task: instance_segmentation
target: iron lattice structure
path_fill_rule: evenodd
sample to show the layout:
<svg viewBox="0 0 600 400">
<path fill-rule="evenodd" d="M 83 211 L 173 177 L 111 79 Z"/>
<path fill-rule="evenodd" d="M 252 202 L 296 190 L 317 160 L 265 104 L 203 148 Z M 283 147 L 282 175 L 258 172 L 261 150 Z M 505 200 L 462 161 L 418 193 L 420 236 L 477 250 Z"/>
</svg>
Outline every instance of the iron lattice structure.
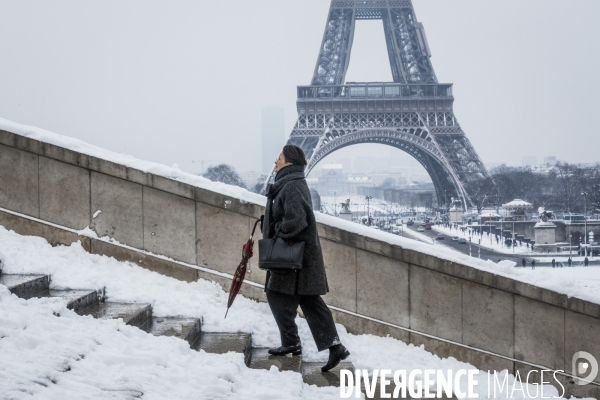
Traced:
<svg viewBox="0 0 600 400">
<path fill-rule="evenodd" d="M 423 26 L 417 21 L 411 0 L 332 0 L 319 55 L 310 86 L 298 86 L 297 91 L 298 118 L 287 143 L 302 147 L 308 160 L 307 173 L 324 157 L 343 147 L 363 143 L 378 143 L 395 147 L 408 153 L 421 163 L 431 177 L 438 197 L 438 204 L 445 204 L 451 197 L 460 198 L 466 208 L 470 201 L 464 185 L 474 179 L 488 176 L 486 169 L 459 124 L 453 112 L 452 84 L 438 84 L 430 59 L 431 55 Z M 383 23 L 388 54 L 394 83 L 344 83 L 350 57 L 356 21 L 363 19 L 381 19 Z"/>
</svg>

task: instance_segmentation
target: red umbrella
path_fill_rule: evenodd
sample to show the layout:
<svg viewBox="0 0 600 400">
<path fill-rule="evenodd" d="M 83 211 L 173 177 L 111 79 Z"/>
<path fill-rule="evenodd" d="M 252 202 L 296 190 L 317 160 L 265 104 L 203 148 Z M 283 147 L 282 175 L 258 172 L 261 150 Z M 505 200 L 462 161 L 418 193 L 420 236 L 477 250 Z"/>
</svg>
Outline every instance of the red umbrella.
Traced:
<svg viewBox="0 0 600 400">
<path fill-rule="evenodd" d="M 240 290 L 246 274 L 247 270 L 247 266 L 248 260 L 252 257 L 253 253 L 253 247 L 254 243 L 253 236 L 255 232 L 257 226 L 259 222 L 261 222 L 262 218 L 256 221 L 253 228 L 251 235 L 247 242 L 243 245 L 242 250 L 242 259 L 239 264 L 234 274 L 230 290 L 226 313 L 224 318 L 226 318 L 228 311 L 235 299 Z"/>
</svg>

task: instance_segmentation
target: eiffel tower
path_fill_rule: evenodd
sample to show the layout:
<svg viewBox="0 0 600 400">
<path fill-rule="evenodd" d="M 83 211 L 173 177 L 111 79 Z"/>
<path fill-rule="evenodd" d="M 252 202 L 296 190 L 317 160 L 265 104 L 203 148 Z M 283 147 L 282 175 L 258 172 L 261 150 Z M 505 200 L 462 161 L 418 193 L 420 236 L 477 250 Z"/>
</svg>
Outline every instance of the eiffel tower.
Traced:
<svg viewBox="0 0 600 400">
<path fill-rule="evenodd" d="M 308 160 L 307 174 L 326 156 L 343 147 L 364 143 L 377 143 L 395 147 L 411 155 L 426 169 L 433 182 L 439 204 L 448 204 L 450 198 L 460 199 L 465 210 L 471 203 L 464 185 L 475 179 L 488 176 L 487 171 L 459 124 L 453 112 L 452 84 L 443 84 L 438 82 L 430 60 L 431 55 L 422 24 L 417 21 L 411 0 L 332 0 L 320 50 L 311 85 L 297 87 L 297 103 L 298 117 L 287 143 L 302 147 Z M 382 20 L 393 79 L 393 83 L 345 83 L 345 76 L 348 68 L 356 20 Z"/>
</svg>

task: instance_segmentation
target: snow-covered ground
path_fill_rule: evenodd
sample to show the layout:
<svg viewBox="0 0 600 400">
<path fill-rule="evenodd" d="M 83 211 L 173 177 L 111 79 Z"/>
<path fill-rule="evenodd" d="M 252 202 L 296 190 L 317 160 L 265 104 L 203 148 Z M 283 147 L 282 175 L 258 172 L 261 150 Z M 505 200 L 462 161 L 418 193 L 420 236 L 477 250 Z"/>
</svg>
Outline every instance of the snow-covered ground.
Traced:
<svg viewBox="0 0 600 400">
<path fill-rule="evenodd" d="M 530 253 L 531 249 L 526 246 L 524 242 L 522 246 L 517 246 L 514 248 L 509 248 L 500 240 L 496 242 L 494 233 L 491 236 L 491 242 L 489 232 L 484 231 L 483 236 L 475 235 L 471 237 L 474 244 L 481 245 L 482 248 L 490 249 L 498 253 L 511 254 L 523 254 Z M 439 232 L 452 236 L 464 237 L 468 240 L 471 235 L 469 230 L 462 231 L 459 229 L 447 227 L 440 225 L 433 225 L 432 229 Z M 481 243 L 479 243 L 479 239 L 481 239 Z"/>
<path fill-rule="evenodd" d="M 500 239 L 497 243 L 492 232 L 490 242 L 490 234 L 484 230 L 483 235 L 479 236 L 476 232 L 472 239 L 474 244 L 481 245 L 482 248 L 490 249 L 498 253 L 511 254 L 517 254 L 525 256 L 529 259 L 534 259 L 537 261 L 550 262 L 553 257 L 557 262 L 567 263 L 569 256 L 569 251 L 564 251 L 558 254 L 548 255 L 544 253 L 532 251 L 531 247 L 528 248 L 524 243 L 522 246 L 517 245 L 514 249 L 505 246 Z M 456 236 L 468 239 L 470 235 L 468 229 L 463 232 L 460 229 L 445 227 L 441 225 L 433 225 L 432 229 L 450 236 Z M 575 250 L 571 256 L 573 264 L 577 266 L 582 265 L 586 256 L 578 255 Z M 592 262 L 597 261 L 600 257 L 587 257 Z M 506 226 L 511 226 L 508 222 Z M 481 238 L 481 243 L 478 242 Z"/>
<path fill-rule="evenodd" d="M 383 201 L 384 200 L 373 198 L 368 203 L 364 196 L 356 195 L 346 195 L 342 194 L 334 197 L 330 196 L 321 196 L 321 204 L 324 209 L 324 212 L 329 215 L 334 215 L 334 211 L 340 212 L 342 208 L 340 204 L 350 198 L 350 211 L 359 215 L 366 215 L 368 209 L 372 216 L 377 213 L 386 214 L 391 213 L 396 214 L 402 211 L 406 211 L 405 208 L 397 204 Z M 421 208 L 416 208 L 417 212 L 425 211 Z"/>
<path fill-rule="evenodd" d="M 0 284 L 0 392 L 5 399 L 127 399 L 143 393 L 143 399 L 329 399 L 337 399 L 341 395 L 338 388 L 318 388 L 303 384 L 298 373 L 248 369 L 241 354 L 216 355 L 191 350 L 186 342 L 172 337 L 156 337 L 124 324 L 121 320 L 100 320 L 79 316 L 67 309 L 63 300 L 50 298 L 24 300 L 12 295 Z M 35 273 L 52 274 L 51 287 L 56 289 L 81 288 L 95 289 L 106 286 L 110 301 L 144 302 L 152 304 L 155 316 L 202 317 L 204 331 L 235 332 L 240 331 L 252 333 L 254 346 L 279 346 L 279 334 L 268 305 L 238 296 L 227 318 L 223 319 L 228 295 L 215 283 L 203 280 L 191 283 L 182 282 L 144 269 L 134 264 L 87 253 L 78 242 L 68 246 L 51 247 L 43 238 L 19 235 L 0 226 L 0 257 L 4 262 L 4 273 Z M 452 358 L 442 359 L 418 347 L 387 337 L 348 334 L 342 325 L 337 325 L 341 340 L 351 351 L 350 361 L 359 369 L 431 369 L 454 370 L 475 368 Z M 298 319 L 300 332 L 307 360 L 325 361 L 327 353 L 317 351 L 305 321 Z M 487 373 L 480 371 L 476 391 L 482 399 L 487 397 Z M 543 394 L 555 397 L 559 393 L 554 387 L 546 386 Z M 512 398 L 523 398 L 518 391 Z M 466 382 L 460 388 L 467 391 Z M 537 388 L 530 386 L 533 394 Z"/>
</svg>

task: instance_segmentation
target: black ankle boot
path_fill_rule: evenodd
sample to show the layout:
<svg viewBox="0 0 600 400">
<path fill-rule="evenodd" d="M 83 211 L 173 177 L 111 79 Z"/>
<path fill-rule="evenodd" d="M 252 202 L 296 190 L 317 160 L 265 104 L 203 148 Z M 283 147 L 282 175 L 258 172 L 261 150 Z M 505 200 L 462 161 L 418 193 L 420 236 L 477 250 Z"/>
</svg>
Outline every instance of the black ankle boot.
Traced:
<svg viewBox="0 0 600 400">
<path fill-rule="evenodd" d="M 334 368 L 343 360 L 347 358 L 350 354 L 348 350 L 341 344 L 337 344 L 329 348 L 330 353 L 329 355 L 329 359 L 326 365 L 321 368 L 322 372 L 326 372 Z"/>
<path fill-rule="evenodd" d="M 269 349 L 268 352 L 269 354 L 278 356 L 282 356 L 290 353 L 295 356 L 296 355 L 301 355 L 302 353 L 302 348 L 301 344 L 296 344 L 298 345 L 290 346 L 282 346 L 278 348 Z"/>
</svg>

